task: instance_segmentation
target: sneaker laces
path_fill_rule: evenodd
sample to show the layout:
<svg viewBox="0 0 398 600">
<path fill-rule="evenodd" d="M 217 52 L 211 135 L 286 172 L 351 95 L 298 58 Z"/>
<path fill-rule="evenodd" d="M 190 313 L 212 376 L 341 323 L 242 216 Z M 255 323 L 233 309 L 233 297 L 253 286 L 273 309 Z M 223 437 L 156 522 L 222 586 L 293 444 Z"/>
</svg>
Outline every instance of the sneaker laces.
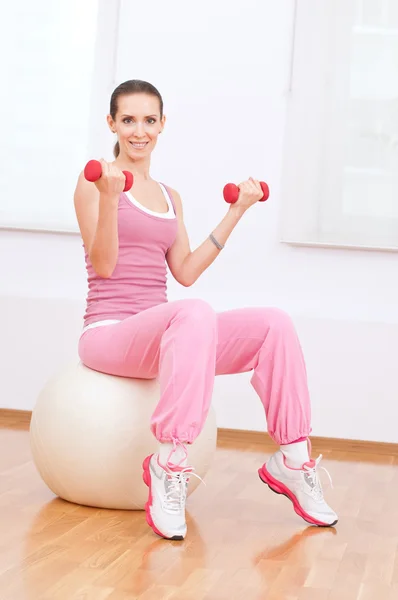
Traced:
<svg viewBox="0 0 398 600">
<path fill-rule="evenodd" d="M 184 509 L 187 493 L 187 487 L 190 475 L 196 477 L 203 483 L 204 483 L 201 477 L 195 473 L 192 467 L 184 467 L 180 466 L 187 460 L 188 452 L 184 444 L 176 438 L 172 438 L 173 447 L 166 461 L 167 483 L 168 490 L 163 501 L 164 509 L 171 513 L 177 513 Z M 179 447 L 182 451 L 182 459 L 177 463 L 172 463 L 171 458 Z"/>
<path fill-rule="evenodd" d="M 175 467 L 180 467 L 186 461 L 188 456 L 188 452 L 186 446 L 181 442 L 177 439 L 173 437 L 171 440 L 173 445 L 173 447 L 170 452 L 166 461 L 166 466 L 171 469 Z M 172 462 L 171 459 L 173 455 L 178 450 L 180 450 L 179 454 L 181 457 L 180 461 L 176 463 Z"/>
<path fill-rule="evenodd" d="M 323 492 L 321 482 L 317 470 L 319 464 L 323 457 L 321 453 L 320 455 L 315 461 L 313 460 L 303 465 L 304 477 L 311 489 L 311 493 L 316 501 L 323 501 Z M 333 488 L 333 484 L 331 476 L 327 469 L 323 467 L 319 468 L 325 471 L 329 479 L 332 488 Z"/>
<path fill-rule="evenodd" d="M 168 512 L 174 514 L 179 512 L 184 509 L 187 493 L 187 487 L 190 476 L 197 477 L 200 481 L 204 483 L 201 477 L 195 473 L 191 467 L 186 467 L 177 471 L 167 471 L 167 487 L 168 489 L 163 500 L 163 508 Z"/>
</svg>

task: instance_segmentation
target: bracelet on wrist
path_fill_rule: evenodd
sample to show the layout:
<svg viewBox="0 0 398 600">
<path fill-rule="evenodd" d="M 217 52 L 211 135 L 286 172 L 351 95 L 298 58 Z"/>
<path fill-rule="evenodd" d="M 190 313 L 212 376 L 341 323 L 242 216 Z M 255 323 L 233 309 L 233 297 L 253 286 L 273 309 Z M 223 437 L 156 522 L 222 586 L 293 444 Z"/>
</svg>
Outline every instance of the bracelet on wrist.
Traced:
<svg viewBox="0 0 398 600">
<path fill-rule="evenodd" d="M 224 245 L 220 244 L 216 239 L 212 233 L 209 236 L 209 238 L 216 247 L 220 250 L 222 250 L 224 247 Z"/>
</svg>

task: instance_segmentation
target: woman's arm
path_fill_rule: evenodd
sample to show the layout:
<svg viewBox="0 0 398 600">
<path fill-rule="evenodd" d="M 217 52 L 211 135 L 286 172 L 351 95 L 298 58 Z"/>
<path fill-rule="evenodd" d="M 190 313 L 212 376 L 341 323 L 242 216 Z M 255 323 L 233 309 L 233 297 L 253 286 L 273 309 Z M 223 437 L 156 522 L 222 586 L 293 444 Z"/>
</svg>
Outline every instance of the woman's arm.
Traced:
<svg viewBox="0 0 398 600">
<path fill-rule="evenodd" d="M 102 165 L 102 175 L 100 179 L 95 185 L 85 180 L 84 175 L 80 174 L 74 196 L 74 202 L 76 214 L 83 241 L 93 267 L 96 272 L 100 277 L 107 278 L 111 276 L 117 263 L 118 253 L 118 236 L 117 219 L 119 196 L 124 187 L 125 177 L 121 171 L 113 165 L 108 165 L 105 161 L 101 161 Z"/>
<path fill-rule="evenodd" d="M 191 286 L 212 263 L 221 251 L 209 237 L 195 250 L 191 252 L 188 236 L 184 222 L 182 204 L 179 194 L 173 190 L 173 197 L 175 201 L 177 217 L 179 225 L 176 240 L 168 252 L 167 257 L 167 263 L 174 278 L 181 284 L 187 287 Z M 260 185 L 257 181 L 251 179 L 239 185 L 240 191 L 238 201 L 230 207 L 226 215 L 218 225 L 211 233 L 220 246 L 224 246 L 233 230 L 248 208 L 262 198 L 263 192 Z"/>
</svg>

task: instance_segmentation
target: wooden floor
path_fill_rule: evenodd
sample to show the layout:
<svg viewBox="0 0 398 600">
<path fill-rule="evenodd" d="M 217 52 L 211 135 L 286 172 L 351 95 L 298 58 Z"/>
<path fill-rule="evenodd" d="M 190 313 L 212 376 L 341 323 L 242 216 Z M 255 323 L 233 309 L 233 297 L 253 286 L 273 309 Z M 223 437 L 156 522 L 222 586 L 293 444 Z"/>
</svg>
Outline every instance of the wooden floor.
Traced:
<svg viewBox="0 0 398 600">
<path fill-rule="evenodd" d="M 398 600 L 398 459 L 395 455 L 336 451 L 327 454 L 322 464 L 331 472 L 335 489 L 327 489 L 327 498 L 341 518 L 335 529 L 320 529 L 308 527 L 295 515 L 288 500 L 270 492 L 257 476 L 257 468 L 267 456 L 261 445 L 233 447 L 230 442 L 222 442 L 206 481 L 190 497 L 188 503 L 188 536 L 184 542 L 170 542 L 158 539 L 147 526 L 142 512 L 126 512 L 97 510 L 70 504 L 54 497 L 37 475 L 30 457 L 28 431 L 9 425 L 0 429 L 0 600 L 169 600 Z"/>
</svg>

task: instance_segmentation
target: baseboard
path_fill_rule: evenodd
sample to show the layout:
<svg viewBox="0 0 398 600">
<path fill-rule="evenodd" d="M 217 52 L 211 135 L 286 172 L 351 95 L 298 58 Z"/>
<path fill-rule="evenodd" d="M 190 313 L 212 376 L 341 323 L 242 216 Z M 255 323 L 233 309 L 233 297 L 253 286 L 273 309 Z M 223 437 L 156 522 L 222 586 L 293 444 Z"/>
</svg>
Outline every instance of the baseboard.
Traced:
<svg viewBox="0 0 398 600">
<path fill-rule="evenodd" d="M 343 453 L 347 452 L 374 455 L 381 455 L 398 456 L 398 443 L 392 443 L 334 438 L 315 436 L 311 436 L 311 443 L 313 451 L 325 455 L 333 451 Z M 218 444 L 224 447 L 244 447 L 248 450 L 251 445 L 253 449 L 260 447 L 267 451 L 273 451 L 275 448 L 275 442 L 270 438 L 269 434 L 264 432 L 220 428 L 218 430 Z"/>
<path fill-rule="evenodd" d="M 0 428 L 5 428 L 9 426 L 15 428 L 26 428 L 30 423 L 32 411 L 24 410 L 10 409 L 0 408 Z"/>
<path fill-rule="evenodd" d="M 314 451 L 326 455 L 331 452 L 347 452 L 374 455 L 381 455 L 398 456 L 398 443 L 392 443 L 380 442 L 361 440 L 356 440 L 311 436 L 311 443 Z M 226 448 L 240 448 L 244 447 L 247 450 L 261 448 L 266 451 L 271 451 L 275 448 L 275 444 L 268 434 L 269 433 L 256 431 L 218 428 L 218 446 Z M 29 428 L 32 411 L 0 408 L 0 428 L 26 429 Z"/>
</svg>

